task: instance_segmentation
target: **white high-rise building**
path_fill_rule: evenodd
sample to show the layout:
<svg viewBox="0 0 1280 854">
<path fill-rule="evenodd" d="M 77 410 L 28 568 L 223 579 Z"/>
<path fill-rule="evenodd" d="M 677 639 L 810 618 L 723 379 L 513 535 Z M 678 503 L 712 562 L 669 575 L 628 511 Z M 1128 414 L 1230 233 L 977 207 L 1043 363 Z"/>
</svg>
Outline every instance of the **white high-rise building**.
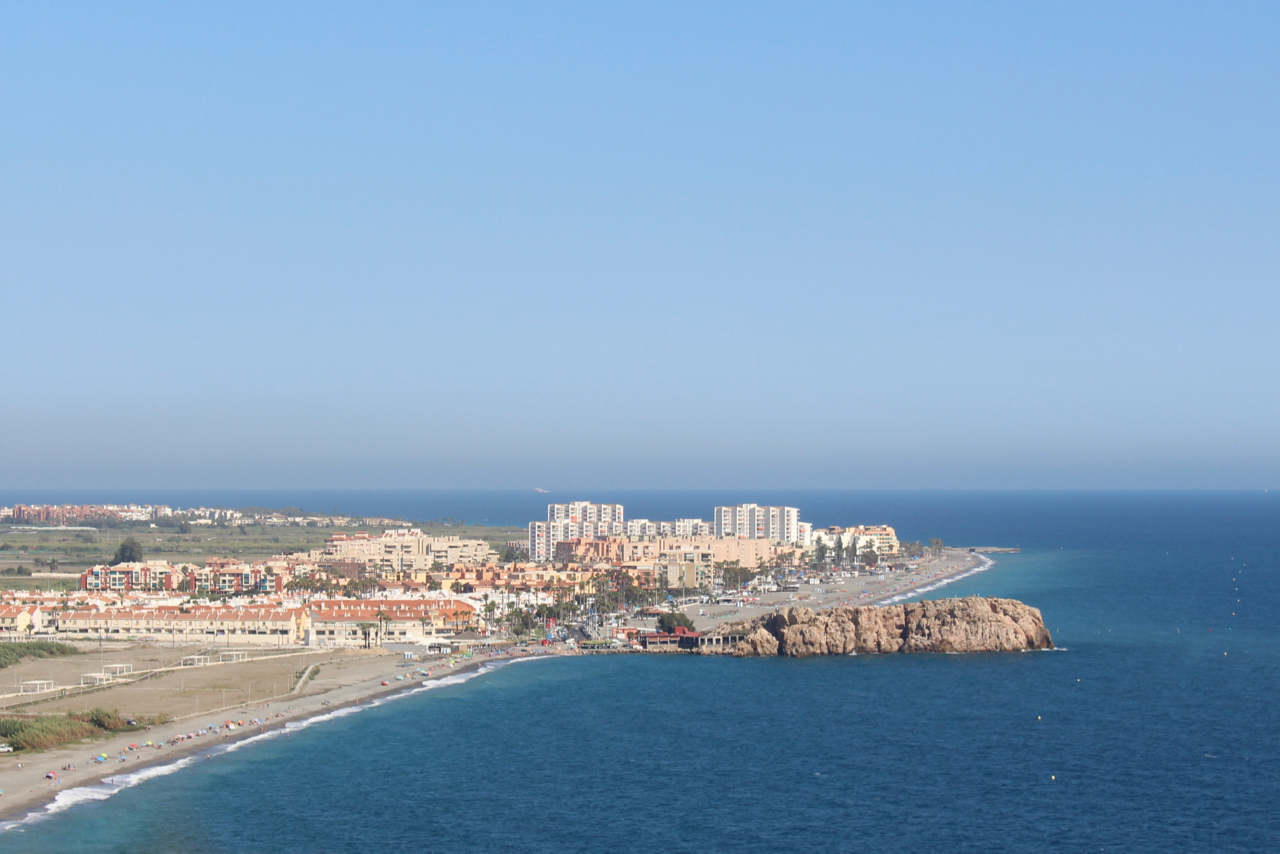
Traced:
<svg viewBox="0 0 1280 854">
<path fill-rule="evenodd" d="M 713 524 L 715 537 L 746 539 L 766 539 L 804 546 L 812 529 L 811 525 L 800 521 L 798 508 L 775 506 L 759 506 L 752 503 L 734 506 L 715 507 Z"/>
<path fill-rule="evenodd" d="M 627 536 L 634 539 L 653 539 L 659 537 L 669 538 L 674 537 L 712 537 L 712 525 L 700 519 L 681 519 L 655 522 L 645 519 L 633 519 L 626 522 L 625 527 Z"/>
<path fill-rule="evenodd" d="M 678 519 L 673 522 L 658 522 L 659 536 L 677 538 L 708 537 L 713 536 L 713 525 L 700 519 Z"/>
<path fill-rule="evenodd" d="M 658 536 L 658 525 L 647 519 L 632 519 L 625 522 L 625 533 L 629 538 L 640 539 L 652 538 Z"/>
<path fill-rule="evenodd" d="M 566 504 L 548 504 L 547 522 L 530 522 L 529 527 L 529 556 L 532 561 L 546 562 L 554 559 L 556 546 L 559 542 L 577 538 L 587 539 L 625 535 L 625 527 L 623 506 L 619 504 L 595 504 L 588 502 L 574 502 Z"/>
</svg>

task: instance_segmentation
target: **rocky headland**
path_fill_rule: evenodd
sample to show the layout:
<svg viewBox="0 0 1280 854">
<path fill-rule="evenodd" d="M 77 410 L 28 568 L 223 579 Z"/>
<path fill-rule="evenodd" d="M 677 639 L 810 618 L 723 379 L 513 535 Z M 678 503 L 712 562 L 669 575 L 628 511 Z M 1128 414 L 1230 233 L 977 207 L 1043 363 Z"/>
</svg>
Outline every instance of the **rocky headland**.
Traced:
<svg viewBox="0 0 1280 854">
<path fill-rule="evenodd" d="M 1051 649 L 1055 647 L 1039 610 L 1015 600 L 977 597 L 966 597 L 881 606 L 840 606 L 818 610 L 802 607 L 787 607 L 755 619 L 725 623 L 708 633 L 708 637 L 742 638 L 733 643 L 703 645 L 702 653 L 718 652 L 738 656 L 784 656 L 795 657 L 873 653 L 952 652 L 988 652 Z"/>
</svg>

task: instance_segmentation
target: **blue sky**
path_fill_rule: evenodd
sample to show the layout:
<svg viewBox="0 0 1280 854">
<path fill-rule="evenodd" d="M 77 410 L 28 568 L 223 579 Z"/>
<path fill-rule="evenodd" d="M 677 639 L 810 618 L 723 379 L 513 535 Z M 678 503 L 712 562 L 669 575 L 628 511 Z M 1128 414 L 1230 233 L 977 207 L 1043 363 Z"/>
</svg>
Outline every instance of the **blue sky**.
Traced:
<svg viewBox="0 0 1280 854">
<path fill-rule="evenodd" d="M 1280 157 L 1280 5 L 1247 3 L 733 4 L 8 4 L 0 12 L 0 485 L 7 487 L 818 487 L 873 488 L 1270 487 L 1279 483 Z"/>
</svg>

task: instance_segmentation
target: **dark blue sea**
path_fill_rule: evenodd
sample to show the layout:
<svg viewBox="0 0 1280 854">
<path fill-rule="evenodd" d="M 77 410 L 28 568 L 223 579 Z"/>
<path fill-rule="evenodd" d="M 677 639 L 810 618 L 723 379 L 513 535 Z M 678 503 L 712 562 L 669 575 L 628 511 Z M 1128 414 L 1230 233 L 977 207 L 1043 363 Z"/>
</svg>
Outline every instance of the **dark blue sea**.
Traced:
<svg viewBox="0 0 1280 854">
<path fill-rule="evenodd" d="M 799 660 L 624 656 L 567 658 L 515 663 L 245 745 L 0 834 L 0 850 L 45 852 L 648 851 L 1039 851 L 1280 851 L 1280 495 L 1257 493 L 806 493 L 790 497 L 817 524 L 889 522 L 907 537 L 1024 549 L 937 594 L 1013 596 L 1041 608 L 1060 650 L 1022 654 L 850 657 Z M 628 516 L 709 515 L 710 505 L 742 496 L 636 493 L 622 498 L 601 492 L 584 497 L 628 502 Z M 466 494 L 455 508 L 403 496 L 347 512 L 395 513 L 396 501 L 418 500 L 422 518 L 484 516 L 477 494 Z M 546 495 L 525 506 L 505 492 L 488 514 L 494 524 L 530 518 Z"/>
</svg>

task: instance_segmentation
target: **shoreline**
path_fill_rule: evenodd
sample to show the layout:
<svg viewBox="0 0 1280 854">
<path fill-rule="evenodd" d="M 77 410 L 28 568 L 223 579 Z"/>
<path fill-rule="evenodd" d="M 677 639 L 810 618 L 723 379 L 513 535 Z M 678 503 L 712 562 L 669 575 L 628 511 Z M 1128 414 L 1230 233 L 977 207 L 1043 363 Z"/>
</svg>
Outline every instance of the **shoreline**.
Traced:
<svg viewBox="0 0 1280 854">
<path fill-rule="evenodd" d="M 371 679 L 313 694 L 280 697 L 234 711 L 253 717 L 271 715 L 260 725 L 245 724 L 230 735 L 205 735 L 154 750 L 149 757 L 146 752 L 127 753 L 127 745 L 138 743 L 144 734 L 161 741 L 205 728 L 189 718 L 154 726 L 150 731 L 113 734 L 94 740 L 92 744 L 77 742 L 54 748 L 23 758 L 23 768 L 9 767 L 0 772 L 0 838 L 8 831 L 52 817 L 82 802 L 106 800 L 118 792 L 157 777 L 176 772 L 199 760 L 201 752 L 207 762 L 259 740 L 272 738 L 369 707 L 440 684 L 460 684 L 480 674 L 486 665 L 552 657 L 556 654 L 528 652 L 520 655 L 500 654 L 441 668 L 431 667 L 432 675 L 382 686 L 381 681 L 392 680 L 396 674 L 380 674 Z M 110 759 L 101 765 L 90 763 L 81 767 L 86 750 L 112 757 L 127 754 L 127 762 Z M 389 657 L 376 663 L 392 668 L 399 660 Z M 56 769 L 60 779 L 50 782 L 43 775 Z M 18 780 L 39 777 L 33 785 Z M 76 767 L 75 771 L 61 771 L 68 764 Z M 223 719 L 216 711 L 206 717 Z"/>
<path fill-rule="evenodd" d="M 556 647 L 554 652 L 534 648 L 520 654 L 502 653 L 453 665 L 422 667 L 431 670 L 433 675 L 382 685 L 382 681 L 394 680 L 402 661 L 389 654 L 376 657 L 362 666 L 375 671 L 352 683 L 309 694 L 301 681 L 297 692 L 262 701 L 188 716 L 155 726 L 149 731 L 105 735 L 90 743 L 76 742 L 20 758 L 25 768 L 0 768 L 0 834 L 56 815 L 81 802 L 107 800 L 114 794 L 158 776 L 166 776 L 199 761 L 201 751 L 208 761 L 259 740 L 276 737 L 400 696 L 407 696 L 431 685 L 460 684 L 479 675 L 487 665 L 562 656 L 567 653 Z M 993 567 L 995 560 L 976 553 L 977 565 L 958 567 L 910 590 L 892 589 L 862 601 L 823 596 L 828 601 L 815 601 L 813 597 L 758 606 L 761 613 L 790 605 L 820 608 L 841 604 L 881 606 L 895 604 L 931 592 Z M 232 714 L 250 719 L 266 716 L 260 725 L 247 724 L 231 733 L 208 734 L 150 751 L 127 752 L 126 748 L 146 735 L 159 742 L 205 728 L 197 720 L 217 720 L 219 726 Z M 128 756 L 124 763 L 112 758 L 105 763 L 81 766 L 87 748 L 93 755 Z M 708 615 L 715 624 L 744 617 L 738 614 Z M 59 780 L 49 782 L 43 774 L 57 768 Z M 66 764 L 77 768 L 73 771 L 61 771 Z"/>
<path fill-rule="evenodd" d="M 850 594 L 850 590 L 826 585 L 810 584 L 810 592 L 785 597 L 779 594 L 765 594 L 758 604 L 708 606 L 705 614 L 690 614 L 698 631 L 708 631 L 725 622 L 755 618 L 785 607 L 805 607 L 819 609 L 840 606 L 882 606 L 898 604 L 918 596 L 934 592 L 950 584 L 985 571 L 996 565 L 996 561 L 983 553 L 957 553 L 950 555 L 950 561 L 963 558 L 964 562 L 948 568 L 943 568 L 914 585 L 909 582 L 913 573 L 907 573 L 903 579 L 887 579 L 882 584 L 888 589 L 881 589 L 863 598 Z M 701 610 L 700 606 L 685 606 L 685 612 Z M 927 572 L 934 567 L 924 565 L 917 572 Z M 812 593 L 812 587 L 826 588 L 820 593 Z M 945 567 L 948 558 L 942 558 Z M 894 582 L 902 585 L 890 587 Z"/>
<path fill-rule="evenodd" d="M 977 566 L 947 574 L 936 580 L 907 592 L 898 592 L 883 598 L 874 599 L 866 604 L 881 605 L 896 604 L 900 602 L 904 602 L 913 597 L 925 593 L 929 593 L 940 589 L 950 584 L 988 570 L 995 565 L 996 561 L 983 554 L 975 554 L 980 562 Z"/>
</svg>

